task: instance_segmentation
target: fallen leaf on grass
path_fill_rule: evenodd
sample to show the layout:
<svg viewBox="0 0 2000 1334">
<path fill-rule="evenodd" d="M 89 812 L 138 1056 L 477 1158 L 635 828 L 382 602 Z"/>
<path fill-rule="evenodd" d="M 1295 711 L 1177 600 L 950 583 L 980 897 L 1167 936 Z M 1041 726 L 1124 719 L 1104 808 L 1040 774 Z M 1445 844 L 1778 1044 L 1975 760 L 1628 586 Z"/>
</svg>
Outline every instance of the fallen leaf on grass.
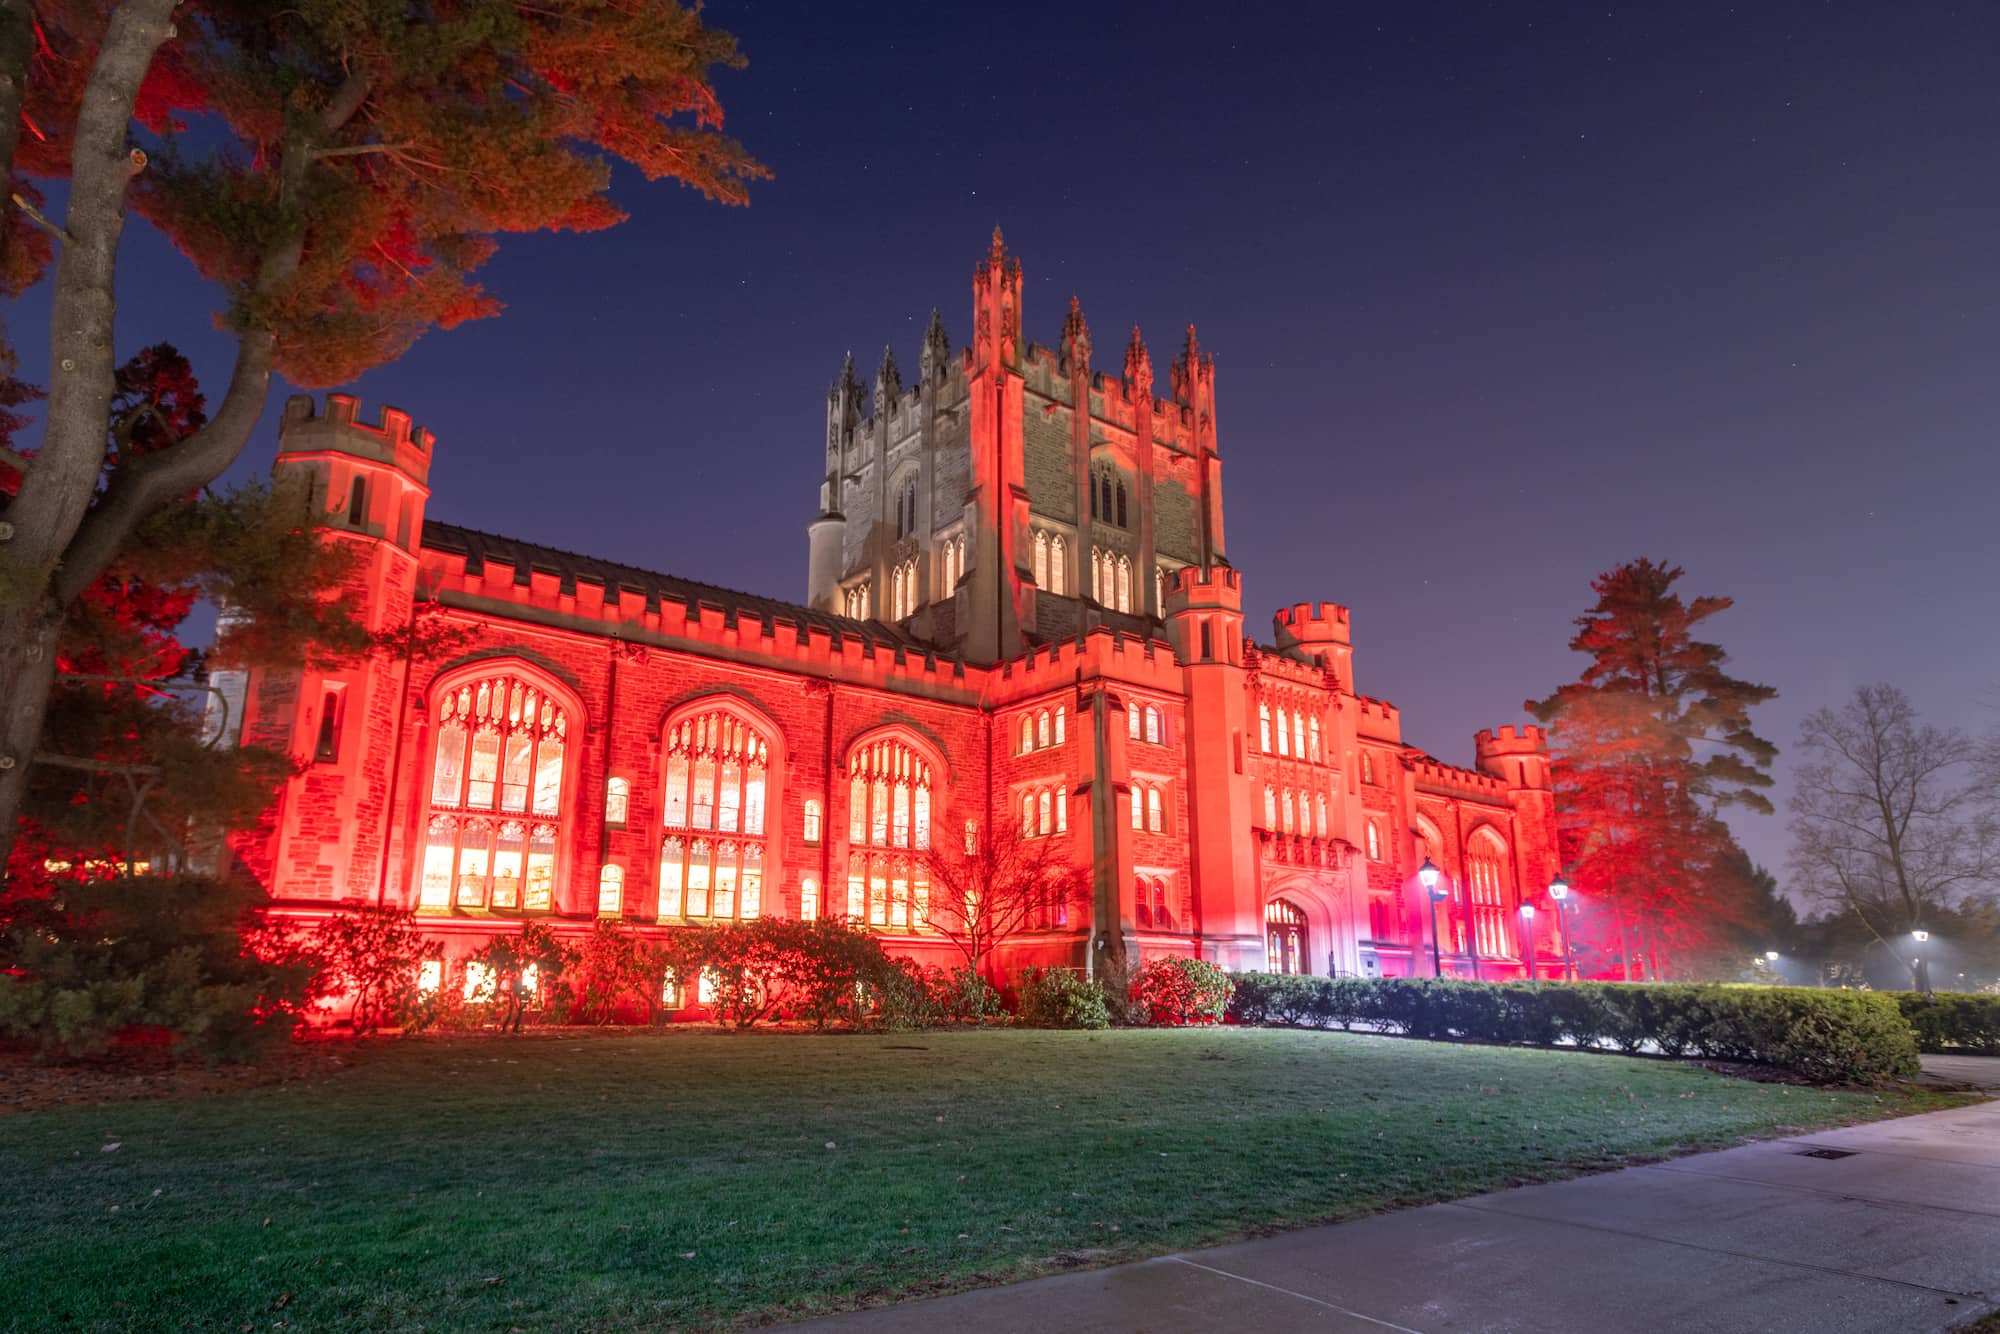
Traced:
<svg viewBox="0 0 2000 1334">
<path fill-rule="evenodd" d="M 100 1153 L 110 1153 L 119 1150 L 122 1146 L 122 1142 L 118 1141 L 111 1141 L 101 1146 Z"/>
<path fill-rule="evenodd" d="M 503 1284 L 506 1280 L 504 1276 L 489 1276 L 483 1280 L 484 1286 L 493 1287 Z"/>
</svg>

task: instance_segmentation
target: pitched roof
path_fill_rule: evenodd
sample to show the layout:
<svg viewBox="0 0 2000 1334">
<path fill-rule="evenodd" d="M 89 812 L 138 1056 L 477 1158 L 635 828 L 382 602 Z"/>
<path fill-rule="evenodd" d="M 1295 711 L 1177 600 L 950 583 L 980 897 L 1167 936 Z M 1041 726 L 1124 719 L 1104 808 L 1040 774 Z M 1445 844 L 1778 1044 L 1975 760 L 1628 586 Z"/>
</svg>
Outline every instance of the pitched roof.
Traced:
<svg viewBox="0 0 2000 1334">
<path fill-rule="evenodd" d="M 579 581 L 604 587 L 609 598 L 618 588 L 643 594 L 647 610 L 656 610 L 664 599 L 681 602 L 693 617 L 701 605 L 721 609 L 727 625 L 734 627 L 746 619 L 772 630 L 776 621 L 821 629 L 836 641 L 849 636 L 880 647 L 924 656 L 936 650 L 904 632 L 877 621 L 861 621 L 788 603 L 521 541 L 427 518 L 423 523 L 422 543 L 425 548 L 465 558 L 467 574 L 481 574 L 488 563 L 512 567 L 515 585 L 527 586 L 532 571 L 557 576 L 562 593 L 573 594 Z"/>
</svg>

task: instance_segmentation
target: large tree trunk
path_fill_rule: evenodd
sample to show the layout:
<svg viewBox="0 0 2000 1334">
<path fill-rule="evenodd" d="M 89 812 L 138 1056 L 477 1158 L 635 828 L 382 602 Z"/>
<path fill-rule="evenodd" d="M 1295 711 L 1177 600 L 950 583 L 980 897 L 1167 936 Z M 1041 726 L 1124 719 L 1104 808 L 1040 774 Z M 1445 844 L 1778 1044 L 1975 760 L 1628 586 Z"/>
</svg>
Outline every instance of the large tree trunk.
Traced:
<svg viewBox="0 0 2000 1334">
<path fill-rule="evenodd" d="M 0 881 L 4 877 L 16 837 L 19 811 L 25 795 L 32 755 L 40 735 L 56 673 L 56 645 L 62 622 L 61 612 L 42 602 L 23 606 L 0 606 L 0 773 Z"/>
</svg>

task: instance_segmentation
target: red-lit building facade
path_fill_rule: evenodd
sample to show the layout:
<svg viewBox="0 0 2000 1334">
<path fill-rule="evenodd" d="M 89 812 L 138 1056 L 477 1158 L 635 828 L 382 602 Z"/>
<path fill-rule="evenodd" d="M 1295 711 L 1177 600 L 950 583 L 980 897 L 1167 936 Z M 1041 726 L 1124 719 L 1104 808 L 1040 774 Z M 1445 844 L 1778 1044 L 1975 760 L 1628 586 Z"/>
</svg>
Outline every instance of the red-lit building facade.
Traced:
<svg viewBox="0 0 2000 1334">
<path fill-rule="evenodd" d="M 273 476 L 310 494 L 328 537 L 363 553 L 353 595 L 371 628 L 402 627 L 420 607 L 429 624 L 465 627 L 470 641 L 443 659 L 377 660 L 352 670 L 260 672 L 232 682 L 240 738 L 288 748 L 306 763 L 258 829 L 235 837 L 236 857 L 285 907 L 307 914 L 350 900 L 409 906 L 455 955 L 503 924 L 540 916 L 582 932 L 604 915 L 647 929 L 766 916 L 851 916 L 895 949 L 944 963 L 951 952 L 920 927 L 924 847 L 993 820 L 1062 844 L 1094 873 L 1091 909 L 1007 945 L 1008 964 L 1200 955 L 1229 968 L 1365 975 L 1431 971 L 1431 907 L 1414 874 L 1426 857 L 1443 872 L 1436 915 L 1443 972 L 1496 978 L 1559 970 L 1563 944 L 1544 892 L 1556 868 L 1549 766 L 1540 728 L 1480 732 L 1474 770 L 1448 765 L 1402 742 L 1396 706 L 1358 692 L 1348 610 L 1331 602 L 1302 602 L 1277 613 L 1268 643 L 1245 635 L 1242 574 L 1227 561 L 1213 361 L 1189 334 L 1158 397 L 1149 355 L 1135 329 L 1116 375 L 1095 368 L 1089 329 L 1073 301 L 1057 349 L 1022 341 L 1022 273 L 996 238 L 975 273 L 972 346 L 954 352 L 934 314 L 909 386 L 888 353 L 866 390 L 849 364 L 829 393 L 805 602 L 785 604 L 425 519 L 433 439 L 395 409 L 368 425 L 345 395 L 288 404 Z"/>
</svg>

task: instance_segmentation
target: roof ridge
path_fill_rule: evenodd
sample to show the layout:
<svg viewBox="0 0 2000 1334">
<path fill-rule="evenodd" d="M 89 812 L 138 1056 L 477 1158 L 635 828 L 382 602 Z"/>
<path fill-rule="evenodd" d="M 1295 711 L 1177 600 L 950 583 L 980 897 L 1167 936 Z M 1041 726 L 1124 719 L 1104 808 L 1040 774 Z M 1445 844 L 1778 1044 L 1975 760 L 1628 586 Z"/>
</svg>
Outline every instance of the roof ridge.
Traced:
<svg viewBox="0 0 2000 1334">
<path fill-rule="evenodd" d="M 570 562 L 609 574 L 630 574 L 647 591 L 687 601 L 674 592 L 674 587 L 693 593 L 698 601 L 703 594 L 711 594 L 731 612 L 746 612 L 763 621 L 757 604 L 775 614 L 789 613 L 799 624 L 830 624 L 833 629 L 910 652 L 938 654 L 932 646 L 879 621 L 857 619 L 768 596 L 631 565 L 426 516 L 423 526 L 422 545 L 433 546 L 433 535 L 445 542 L 456 536 L 513 548 L 531 561 L 537 553 L 553 558 L 551 564 Z M 587 568 L 564 571 L 573 580 L 581 576 L 592 582 L 609 582 L 593 576 Z M 505 561 L 500 552 L 482 552 L 480 558 Z"/>
</svg>

